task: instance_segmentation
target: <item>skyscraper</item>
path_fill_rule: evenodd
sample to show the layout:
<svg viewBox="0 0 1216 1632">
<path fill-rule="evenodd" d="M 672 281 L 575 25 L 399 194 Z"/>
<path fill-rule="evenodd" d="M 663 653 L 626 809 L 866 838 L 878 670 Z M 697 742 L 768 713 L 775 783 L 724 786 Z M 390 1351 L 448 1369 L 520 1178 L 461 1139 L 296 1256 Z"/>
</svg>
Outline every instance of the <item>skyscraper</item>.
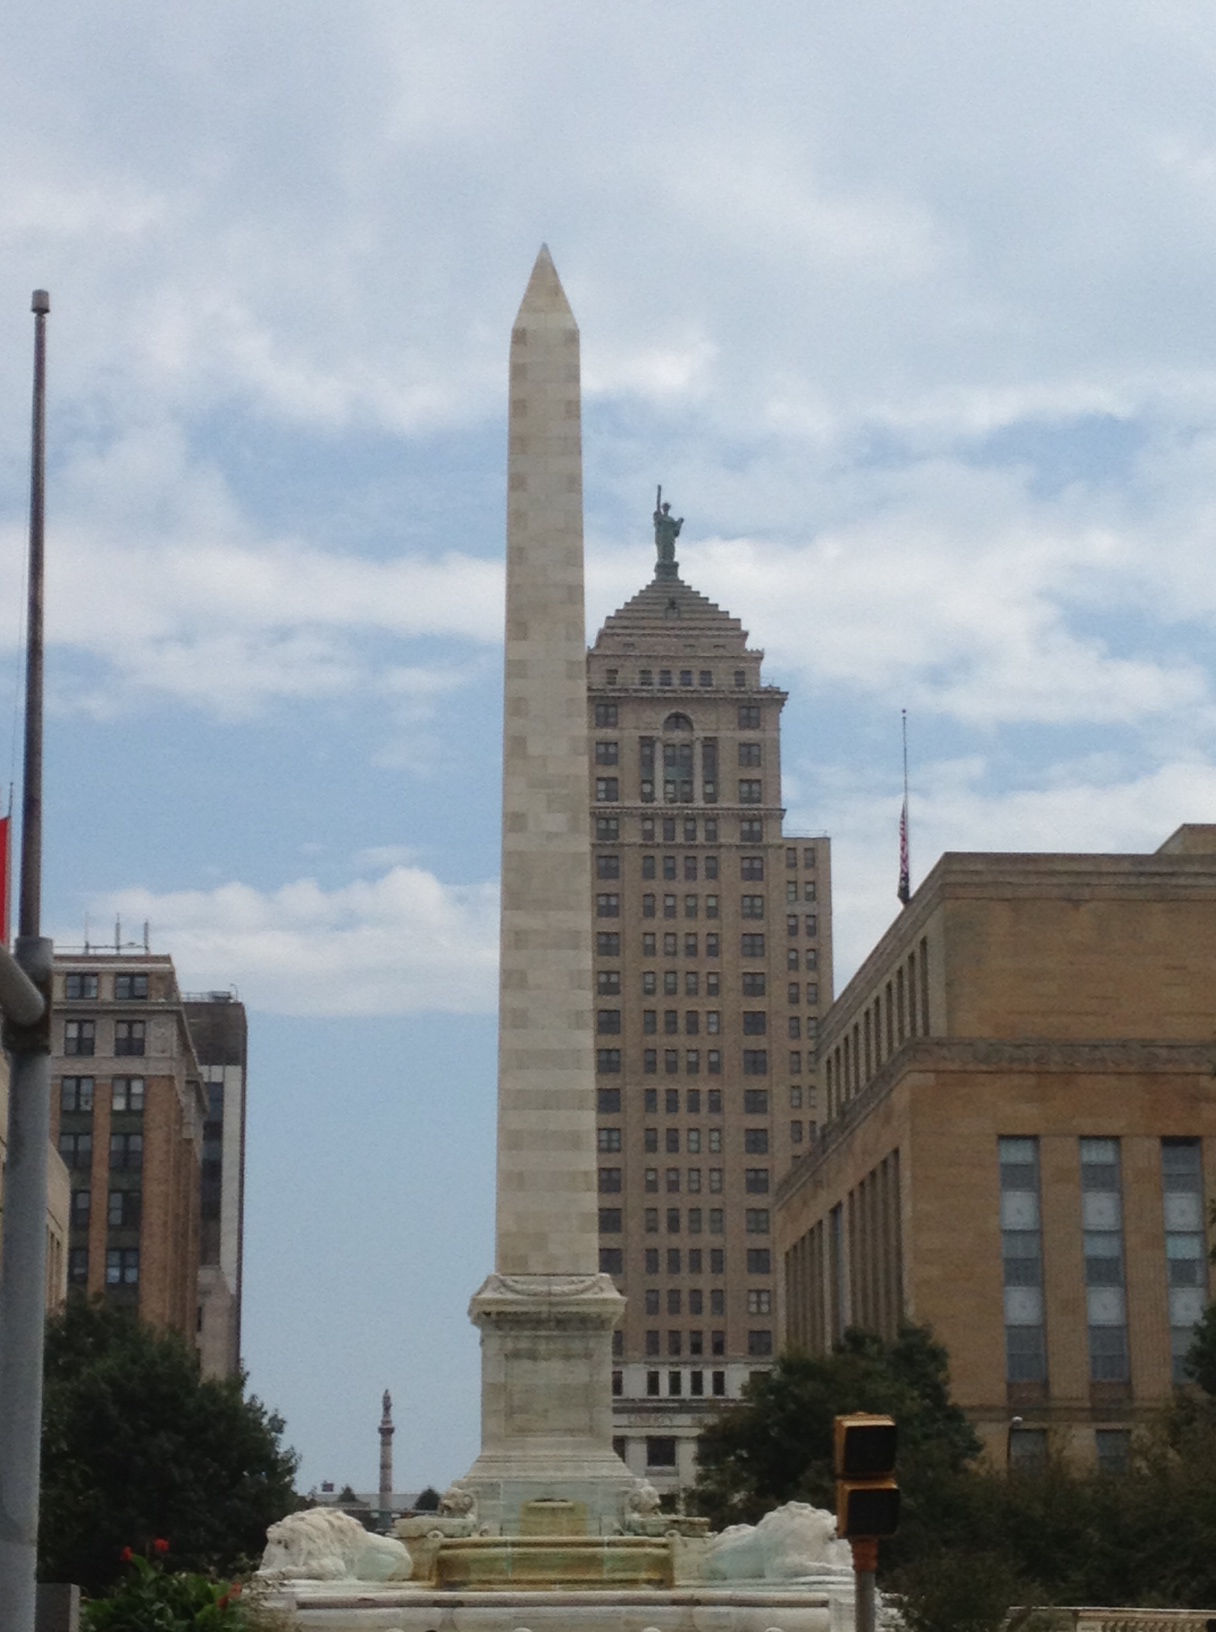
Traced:
<svg viewBox="0 0 1216 1632">
<path fill-rule="evenodd" d="M 616 1446 L 633 1471 L 667 1490 L 692 1482 L 696 1436 L 704 1419 L 775 1355 L 778 1288 L 771 1207 L 777 1182 L 813 1134 L 817 1110 L 813 1063 L 818 1020 L 832 993 L 830 841 L 783 833 L 779 719 L 788 694 L 762 680 L 762 652 L 751 648 L 741 622 L 681 580 L 674 556 L 675 521 L 655 513 L 659 559 L 654 580 L 606 620 L 588 657 L 595 950 L 600 1268 L 614 1276 L 629 1301 L 617 1338 L 613 1385 Z"/>
</svg>

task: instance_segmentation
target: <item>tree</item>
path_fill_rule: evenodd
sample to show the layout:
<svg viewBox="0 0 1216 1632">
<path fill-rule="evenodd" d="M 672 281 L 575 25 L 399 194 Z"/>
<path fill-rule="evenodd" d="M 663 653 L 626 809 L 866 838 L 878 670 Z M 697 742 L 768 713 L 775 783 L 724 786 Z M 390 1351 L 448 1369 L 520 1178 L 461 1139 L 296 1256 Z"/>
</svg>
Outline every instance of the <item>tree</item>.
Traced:
<svg viewBox="0 0 1216 1632">
<path fill-rule="evenodd" d="M 926 1327 L 907 1325 L 892 1343 L 870 1333 L 851 1328 L 831 1353 L 815 1356 L 787 1351 L 772 1369 L 747 1385 L 742 1403 L 727 1410 L 700 1435 L 696 1507 L 719 1525 L 756 1520 L 771 1507 L 797 1498 L 825 1508 L 833 1506 L 833 1419 L 837 1413 L 860 1410 L 891 1413 L 899 1423 L 901 1483 L 905 1492 L 905 1526 L 916 1521 L 920 1492 L 940 1483 L 941 1474 L 957 1473 L 981 1448 L 961 1409 L 950 1400 L 947 1355 Z"/>
<path fill-rule="evenodd" d="M 244 1378 L 203 1380 L 196 1352 L 176 1333 L 163 1334 L 99 1300 L 73 1299 L 48 1325 L 46 1346 L 40 1529 L 40 1579 L 78 1582 L 90 1593 L 100 1593 L 118 1577 L 123 1547 L 145 1552 L 153 1538 L 168 1539 L 174 1568 L 227 1573 L 262 1551 L 267 1526 L 294 1508 L 295 1453 L 280 1446 L 284 1421 L 244 1392 Z"/>
<path fill-rule="evenodd" d="M 440 1493 L 433 1487 L 427 1486 L 419 1493 L 414 1504 L 414 1511 L 419 1513 L 426 1512 L 438 1512 L 441 1499 Z"/>
</svg>

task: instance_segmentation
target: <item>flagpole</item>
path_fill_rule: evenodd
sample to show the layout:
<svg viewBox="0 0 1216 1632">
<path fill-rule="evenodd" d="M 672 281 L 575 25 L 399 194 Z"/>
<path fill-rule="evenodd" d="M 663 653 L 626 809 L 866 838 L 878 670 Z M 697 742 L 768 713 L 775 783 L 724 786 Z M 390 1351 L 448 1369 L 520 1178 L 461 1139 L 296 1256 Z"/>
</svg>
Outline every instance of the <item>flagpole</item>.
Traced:
<svg viewBox="0 0 1216 1632">
<path fill-rule="evenodd" d="M 41 933 L 43 644 L 46 322 L 50 304 L 46 291 L 36 290 L 31 301 L 35 324 L 21 861 L 15 959 L 0 958 L 0 1002 L 4 1009 L 4 1044 L 10 1059 L 7 1160 L 2 1230 L 0 1288 L 0 1626 L 7 1632 L 34 1632 L 42 1401 L 43 1336 L 46 1307 L 46 1229 L 48 1152 L 50 1128 L 50 1005 L 52 945 Z"/>
</svg>

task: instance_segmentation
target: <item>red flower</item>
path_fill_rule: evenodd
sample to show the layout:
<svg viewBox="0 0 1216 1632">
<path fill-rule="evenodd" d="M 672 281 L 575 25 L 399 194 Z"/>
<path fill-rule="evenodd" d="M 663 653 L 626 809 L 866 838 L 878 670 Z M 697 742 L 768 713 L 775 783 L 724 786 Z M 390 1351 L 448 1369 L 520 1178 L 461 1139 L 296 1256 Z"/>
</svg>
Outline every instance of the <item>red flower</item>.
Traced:
<svg viewBox="0 0 1216 1632">
<path fill-rule="evenodd" d="M 243 1590 L 241 1582 L 234 1582 L 229 1589 L 229 1597 L 236 1598 L 240 1596 Z"/>
<path fill-rule="evenodd" d="M 128 1563 L 132 1561 L 134 1556 L 132 1548 L 128 1545 L 122 1549 L 119 1556 L 121 1562 Z"/>
<path fill-rule="evenodd" d="M 155 1538 L 152 1543 L 152 1550 L 159 1555 L 165 1555 L 169 1550 L 169 1542 L 163 1538 Z"/>
</svg>

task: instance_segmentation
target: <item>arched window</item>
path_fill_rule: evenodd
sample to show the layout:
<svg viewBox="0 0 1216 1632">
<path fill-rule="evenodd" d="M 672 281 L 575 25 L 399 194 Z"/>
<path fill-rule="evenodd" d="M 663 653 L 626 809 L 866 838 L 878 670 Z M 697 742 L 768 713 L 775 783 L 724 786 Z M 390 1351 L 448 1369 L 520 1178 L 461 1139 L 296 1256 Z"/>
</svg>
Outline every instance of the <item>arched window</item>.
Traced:
<svg viewBox="0 0 1216 1632">
<path fill-rule="evenodd" d="M 691 733 L 694 728 L 690 717 L 680 712 L 673 712 L 666 717 L 663 724 L 663 731 Z"/>
</svg>

